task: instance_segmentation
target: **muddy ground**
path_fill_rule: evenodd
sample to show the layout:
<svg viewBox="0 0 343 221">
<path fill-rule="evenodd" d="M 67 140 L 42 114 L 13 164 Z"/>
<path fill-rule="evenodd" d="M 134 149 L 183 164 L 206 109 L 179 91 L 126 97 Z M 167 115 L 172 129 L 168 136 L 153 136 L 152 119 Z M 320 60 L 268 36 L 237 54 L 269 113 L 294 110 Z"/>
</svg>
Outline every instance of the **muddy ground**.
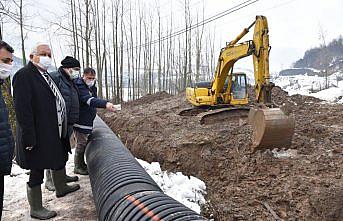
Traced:
<svg viewBox="0 0 343 221">
<path fill-rule="evenodd" d="M 298 95 L 288 97 L 287 93 L 276 87 L 273 91 L 275 103 L 283 106 L 284 111 L 294 114 L 296 121 L 296 127 L 291 150 L 286 152 L 280 151 L 271 151 L 251 153 L 251 138 L 252 130 L 250 126 L 239 120 L 222 119 L 218 121 L 214 119 L 204 125 L 200 124 L 196 116 L 179 116 L 178 114 L 182 109 L 190 107 L 183 94 L 172 96 L 164 92 L 146 96 L 138 100 L 124 104 L 121 111 L 117 113 L 101 113 L 101 116 L 132 152 L 137 157 L 150 162 L 157 161 L 161 163 L 163 169 L 171 171 L 181 171 L 186 174 L 195 176 L 201 179 L 206 183 L 208 204 L 203 213 L 207 216 L 212 213 L 216 220 L 275 220 L 277 216 L 284 220 L 343 220 L 343 105 L 329 104 L 315 98 Z"/>
</svg>

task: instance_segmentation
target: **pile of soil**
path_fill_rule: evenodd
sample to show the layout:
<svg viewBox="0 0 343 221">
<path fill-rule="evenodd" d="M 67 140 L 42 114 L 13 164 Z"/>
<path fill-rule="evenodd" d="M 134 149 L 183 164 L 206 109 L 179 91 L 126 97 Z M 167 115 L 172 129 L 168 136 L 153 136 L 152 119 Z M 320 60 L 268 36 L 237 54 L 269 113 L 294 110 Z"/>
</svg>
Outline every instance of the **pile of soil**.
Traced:
<svg viewBox="0 0 343 221">
<path fill-rule="evenodd" d="M 251 126 L 232 119 L 216 121 L 201 125 L 197 116 L 181 116 L 177 114 L 182 110 L 191 107 L 187 102 L 184 94 L 174 96 L 164 93 L 147 96 L 135 101 L 124 104 L 121 111 L 117 113 L 109 113 L 101 112 L 100 115 L 135 156 L 149 162 L 158 161 L 164 170 L 177 171 L 200 178 L 206 183 L 208 205 L 203 212 L 207 216 L 212 213 L 215 220 L 275 220 L 279 218 L 285 220 L 343 220 L 343 122 L 342 118 L 343 105 L 326 103 L 316 98 L 298 95 L 290 96 L 279 88 L 275 87 L 273 91 L 274 102 L 281 106 L 284 111 L 290 114 L 294 114 L 296 125 L 292 146 L 292 150 L 280 151 L 251 152 L 251 140 L 252 130 Z"/>
</svg>

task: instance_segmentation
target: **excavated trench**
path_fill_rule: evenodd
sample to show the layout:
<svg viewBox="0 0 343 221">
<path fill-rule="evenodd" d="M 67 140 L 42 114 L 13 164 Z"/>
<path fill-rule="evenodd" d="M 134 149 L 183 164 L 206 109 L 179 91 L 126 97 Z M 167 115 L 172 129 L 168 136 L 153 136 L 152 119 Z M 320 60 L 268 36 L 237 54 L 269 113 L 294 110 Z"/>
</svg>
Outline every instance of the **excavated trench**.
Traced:
<svg viewBox="0 0 343 221">
<path fill-rule="evenodd" d="M 289 96 L 278 87 L 273 89 L 274 100 L 285 112 L 294 114 L 296 122 L 295 133 L 290 151 L 273 151 L 250 153 L 252 131 L 250 126 L 240 121 L 234 121 L 227 118 L 218 120 L 214 119 L 211 123 L 200 124 L 196 116 L 179 116 L 180 111 L 190 107 L 183 94 L 172 96 L 164 92 L 145 96 L 140 99 L 122 105 L 122 111 L 115 113 L 108 113 L 103 112 L 99 114 L 136 157 L 151 162 L 155 161 L 159 162 L 164 170 L 173 171 L 181 171 L 185 174 L 195 176 L 204 181 L 207 187 L 207 204 L 203 211 L 204 215 L 208 217 L 212 214 L 215 220 L 274 220 L 278 218 L 285 220 L 343 220 L 343 123 L 342 118 L 343 104 L 328 104 L 318 99 L 299 95 Z"/>
</svg>

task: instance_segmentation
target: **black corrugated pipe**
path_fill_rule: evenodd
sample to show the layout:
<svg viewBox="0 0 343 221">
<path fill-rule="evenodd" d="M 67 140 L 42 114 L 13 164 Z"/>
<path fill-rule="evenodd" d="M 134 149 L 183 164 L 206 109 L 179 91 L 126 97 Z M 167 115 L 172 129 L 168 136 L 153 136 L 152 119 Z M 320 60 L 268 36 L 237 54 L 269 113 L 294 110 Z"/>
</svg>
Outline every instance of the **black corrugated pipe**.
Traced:
<svg viewBox="0 0 343 221">
<path fill-rule="evenodd" d="M 92 188 L 93 196 L 96 205 L 99 221 L 170 221 L 207 220 L 187 207 L 170 197 L 164 194 L 159 187 L 111 130 L 98 116 L 94 122 L 94 129 L 86 149 L 86 158 L 88 165 L 89 175 Z"/>
</svg>

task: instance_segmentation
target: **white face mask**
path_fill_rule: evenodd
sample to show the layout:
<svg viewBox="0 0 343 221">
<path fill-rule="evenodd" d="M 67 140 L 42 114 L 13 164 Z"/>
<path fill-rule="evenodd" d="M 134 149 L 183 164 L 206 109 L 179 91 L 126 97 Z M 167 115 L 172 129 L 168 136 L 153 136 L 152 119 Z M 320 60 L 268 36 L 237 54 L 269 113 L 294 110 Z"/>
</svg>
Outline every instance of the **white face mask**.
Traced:
<svg viewBox="0 0 343 221">
<path fill-rule="evenodd" d="M 91 87 L 94 86 L 95 82 L 95 80 L 89 80 L 91 81 L 86 81 L 86 84 L 89 86 L 87 87 Z"/>
<path fill-rule="evenodd" d="M 0 79 L 5 79 L 10 76 L 13 66 L 13 65 L 2 63 L 0 63 Z"/>
<path fill-rule="evenodd" d="M 79 77 L 79 71 L 73 70 L 72 69 L 70 75 L 71 79 L 75 79 Z"/>
<path fill-rule="evenodd" d="M 50 67 L 48 66 L 51 66 L 52 61 L 50 57 L 46 56 L 40 56 L 40 60 L 39 65 L 40 67 L 46 70 Z"/>
</svg>

